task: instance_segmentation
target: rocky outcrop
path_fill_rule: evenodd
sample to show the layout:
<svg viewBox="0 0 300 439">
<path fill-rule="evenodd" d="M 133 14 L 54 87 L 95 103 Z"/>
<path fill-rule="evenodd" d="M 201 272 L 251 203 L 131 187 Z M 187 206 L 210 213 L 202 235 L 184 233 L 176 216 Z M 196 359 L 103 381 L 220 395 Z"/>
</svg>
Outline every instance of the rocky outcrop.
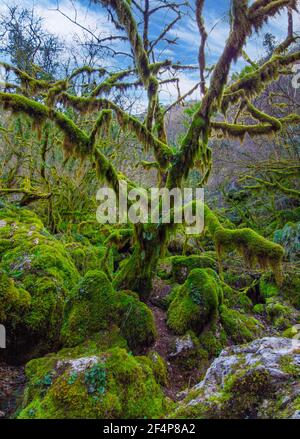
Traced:
<svg viewBox="0 0 300 439">
<path fill-rule="evenodd" d="M 186 396 L 171 417 L 186 418 L 298 418 L 300 406 L 300 341 L 283 338 L 264 338 L 256 340 L 249 344 L 231 347 L 222 351 L 221 355 L 214 361 L 201 382 L 181 396 Z"/>
</svg>

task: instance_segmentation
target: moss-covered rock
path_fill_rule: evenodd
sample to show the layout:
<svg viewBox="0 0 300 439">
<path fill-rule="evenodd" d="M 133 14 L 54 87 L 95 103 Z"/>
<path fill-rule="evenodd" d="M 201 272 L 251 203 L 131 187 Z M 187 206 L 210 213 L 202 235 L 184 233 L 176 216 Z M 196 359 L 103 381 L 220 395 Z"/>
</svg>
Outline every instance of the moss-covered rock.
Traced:
<svg viewBox="0 0 300 439">
<path fill-rule="evenodd" d="M 270 299 L 267 301 L 266 308 L 266 312 L 271 321 L 274 322 L 277 318 L 282 317 L 288 317 L 290 316 L 292 311 L 289 307 L 282 304 L 275 300 Z"/>
<path fill-rule="evenodd" d="M 222 326 L 219 321 L 213 323 L 204 329 L 199 337 L 200 346 L 202 350 L 206 352 L 208 360 L 217 357 L 225 347 L 228 341 L 228 337 L 226 332 Z"/>
<path fill-rule="evenodd" d="M 107 350 L 98 350 L 95 344 L 91 347 L 87 342 L 79 355 L 78 348 L 72 349 L 65 349 L 57 354 L 33 360 L 26 365 L 26 372 L 28 383 L 22 408 L 17 418 L 44 419 L 108 419 L 153 418 L 162 416 L 165 411 L 165 399 L 159 383 L 160 379 L 157 369 L 155 370 L 153 359 L 146 357 L 135 357 L 119 347 L 114 347 Z"/>
<path fill-rule="evenodd" d="M 166 363 L 162 357 L 156 352 L 155 351 L 151 351 L 146 355 L 148 356 L 142 356 L 138 357 L 140 362 L 144 362 L 150 366 L 153 372 L 155 378 L 158 383 L 163 386 L 166 386 L 168 382 L 168 372 Z"/>
<path fill-rule="evenodd" d="M 33 212 L 25 209 L 12 207 L 0 209 L 0 293 L 1 297 L 0 306 L 1 323 L 6 326 L 7 334 L 7 349 L 0 353 L 13 360 L 17 361 L 44 353 L 58 345 L 60 329 L 63 318 L 63 307 L 70 290 L 79 281 L 79 274 L 74 264 L 62 244 L 48 233 L 39 219 Z"/>
<path fill-rule="evenodd" d="M 222 302 L 222 289 L 217 274 L 211 269 L 196 269 L 191 272 L 186 281 L 180 288 L 176 290 L 176 294 L 169 307 L 168 312 L 168 326 L 178 334 L 184 334 L 187 330 L 191 329 L 199 334 L 207 323 L 211 321 L 216 317 L 219 304 Z"/>
<path fill-rule="evenodd" d="M 123 335 L 127 339 L 129 346 L 133 349 L 148 346 L 155 340 L 156 332 L 153 315 L 151 311 L 145 303 L 141 302 L 135 294 L 131 294 L 127 291 L 123 292 L 116 292 L 106 274 L 101 271 L 94 270 L 87 273 L 72 292 L 72 296 L 66 306 L 65 311 L 65 319 L 61 334 L 63 343 L 68 346 L 74 346 L 98 331 L 109 328 L 113 324 L 118 324 Z"/>
<path fill-rule="evenodd" d="M 235 290 L 228 285 L 226 283 L 222 282 L 222 286 L 224 295 L 224 303 L 228 308 L 232 308 L 239 309 L 242 311 L 250 312 L 251 311 L 253 307 L 253 303 L 251 299 L 249 298 L 247 289 L 245 290 L 239 291 Z"/>
<path fill-rule="evenodd" d="M 245 314 L 243 314 L 236 310 L 227 308 L 224 304 L 220 308 L 220 320 L 224 329 L 226 333 L 231 339 L 235 343 L 240 343 L 250 341 L 257 337 L 259 335 L 263 328 L 259 321 L 252 317 Z"/>
<path fill-rule="evenodd" d="M 88 270 L 97 270 L 101 269 L 111 275 L 113 273 L 114 265 L 112 251 L 108 251 L 106 247 L 102 245 L 85 245 L 75 242 L 66 245 L 66 248 L 70 254 L 78 270 L 82 275 L 86 274 Z"/>
<path fill-rule="evenodd" d="M 184 283 L 187 278 L 189 274 L 193 269 L 200 268 L 207 268 L 216 269 L 216 261 L 212 256 L 208 256 L 204 254 L 202 255 L 180 256 L 176 256 L 169 258 L 172 265 L 172 276 L 174 281 L 178 283 Z"/>
<path fill-rule="evenodd" d="M 121 329 L 122 334 L 128 342 L 129 345 L 133 350 L 150 346 L 155 340 L 157 334 L 154 320 L 152 312 L 148 306 L 132 294 L 132 292 L 124 291 L 126 292 L 119 292 L 117 298 L 118 321 Z"/>
</svg>

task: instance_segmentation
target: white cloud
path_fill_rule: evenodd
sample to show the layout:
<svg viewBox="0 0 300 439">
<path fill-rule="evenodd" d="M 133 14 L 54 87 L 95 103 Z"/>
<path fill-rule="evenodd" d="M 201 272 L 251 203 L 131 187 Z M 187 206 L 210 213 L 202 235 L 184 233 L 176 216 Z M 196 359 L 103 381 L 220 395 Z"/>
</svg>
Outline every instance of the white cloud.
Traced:
<svg viewBox="0 0 300 439">
<path fill-rule="evenodd" d="M 199 81 L 199 77 L 198 73 L 194 74 L 179 73 L 177 76 L 179 78 L 181 97 L 187 93 L 194 88 Z M 178 96 L 178 91 L 175 83 L 169 83 L 161 85 L 160 98 L 163 104 L 168 104 L 177 100 Z M 188 99 L 195 99 L 200 100 L 200 90 L 199 88 L 190 95 Z M 166 79 L 166 76 L 163 78 Z"/>
<path fill-rule="evenodd" d="M 57 2 L 52 0 L 41 0 L 37 1 L 29 0 L 21 0 L 21 2 L 13 1 L 9 6 L 16 5 L 22 8 L 34 8 L 35 14 L 44 19 L 43 25 L 46 30 L 51 33 L 56 35 L 67 42 L 73 42 L 75 33 L 76 34 L 83 37 L 84 30 L 74 24 L 56 10 L 56 5 L 58 4 L 61 11 L 72 19 L 76 18 L 76 10 L 77 11 L 78 20 L 81 24 L 92 32 L 95 32 L 104 36 L 108 36 L 113 28 L 112 24 L 107 19 L 106 15 L 103 10 L 99 7 L 99 13 L 95 10 L 91 10 L 87 7 L 84 7 L 79 1 L 63 0 Z M 0 10 L 5 11 L 5 4 L 1 4 Z M 72 2 L 75 5 L 76 9 L 72 6 Z"/>
</svg>

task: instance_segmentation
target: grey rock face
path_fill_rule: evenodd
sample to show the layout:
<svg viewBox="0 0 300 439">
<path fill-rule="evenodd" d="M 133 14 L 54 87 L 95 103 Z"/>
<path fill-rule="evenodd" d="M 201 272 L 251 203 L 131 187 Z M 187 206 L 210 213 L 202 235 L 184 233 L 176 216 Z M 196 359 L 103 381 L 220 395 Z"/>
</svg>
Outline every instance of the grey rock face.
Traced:
<svg viewBox="0 0 300 439">
<path fill-rule="evenodd" d="M 199 383 L 189 392 L 193 397 L 188 396 L 179 407 L 177 411 L 178 415 L 191 407 L 199 408 L 198 416 L 226 418 L 299 418 L 300 392 L 300 341 L 284 338 L 269 337 L 256 340 L 246 345 L 234 346 L 224 350 L 208 370 L 203 380 Z"/>
</svg>

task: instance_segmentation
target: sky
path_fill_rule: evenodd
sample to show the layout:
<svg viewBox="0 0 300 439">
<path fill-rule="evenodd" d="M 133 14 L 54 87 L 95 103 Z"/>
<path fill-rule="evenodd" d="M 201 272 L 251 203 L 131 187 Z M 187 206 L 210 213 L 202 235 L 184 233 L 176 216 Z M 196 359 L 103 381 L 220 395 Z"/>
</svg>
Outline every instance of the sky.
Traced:
<svg viewBox="0 0 300 439">
<path fill-rule="evenodd" d="M 55 10 L 58 2 L 61 10 L 69 16 L 75 19 L 72 3 L 76 5 L 78 20 L 83 25 L 91 30 L 106 36 L 114 32 L 113 25 L 108 19 L 106 11 L 99 5 L 91 5 L 88 0 L 31 0 L 17 0 L 18 7 L 34 7 L 36 14 L 44 19 L 44 27 L 50 32 L 58 36 L 68 44 L 72 45 L 74 41 L 74 34 L 81 36 L 83 31 Z M 222 52 L 229 30 L 228 15 L 230 0 L 206 0 L 204 14 L 206 26 L 209 35 L 207 47 L 207 65 L 214 64 Z M 199 44 L 199 33 L 193 16 L 191 14 L 184 17 L 171 32 L 170 36 L 178 39 L 178 45 L 164 46 L 161 59 L 166 58 L 186 64 L 196 64 Z M 260 31 L 259 35 L 255 34 L 249 39 L 246 48 L 246 52 L 253 60 L 257 60 L 264 55 L 263 43 L 263 34 L 270 32 L 280 41 L 285 38 L 287 26 L 287 14 L 283 13 L 274 18 Z M 186 72 L 180 74 L 180 80 L 182 95 L 191 89 L 199 80 L 198 72 Z M 153 15 L 150 23 L 151 35 L 157 35 L 162 26 L 170 17 L 163 12 Z M 166 102 L 174 100 L 177 94 L 176 87 L 167 85 L 162 92 L 162 100 Z M 300 14 L 294 13 L 294 19 L 295 31 L 300 33 Z M 127 61 L 123 58 L 117 58 L 110 62 L 118 66 L 125 66 Z M 244 62 L 240 59 L 232 69 L 239 70 L 243 68 Z M 0 4 L 0 12 L 5 8 L 5 1 Z M 10 5 L 14 4 L 14 0 L 8 0 Z M 190 0 L 190 4 L 194 6 L 194 0 Z M 150 0 L 154 5 L 156 0 Z M 192 98 L 197 98 L 197 92 Z M 118 43 L 120 48 L 123 43 Z"/>
</svg>

